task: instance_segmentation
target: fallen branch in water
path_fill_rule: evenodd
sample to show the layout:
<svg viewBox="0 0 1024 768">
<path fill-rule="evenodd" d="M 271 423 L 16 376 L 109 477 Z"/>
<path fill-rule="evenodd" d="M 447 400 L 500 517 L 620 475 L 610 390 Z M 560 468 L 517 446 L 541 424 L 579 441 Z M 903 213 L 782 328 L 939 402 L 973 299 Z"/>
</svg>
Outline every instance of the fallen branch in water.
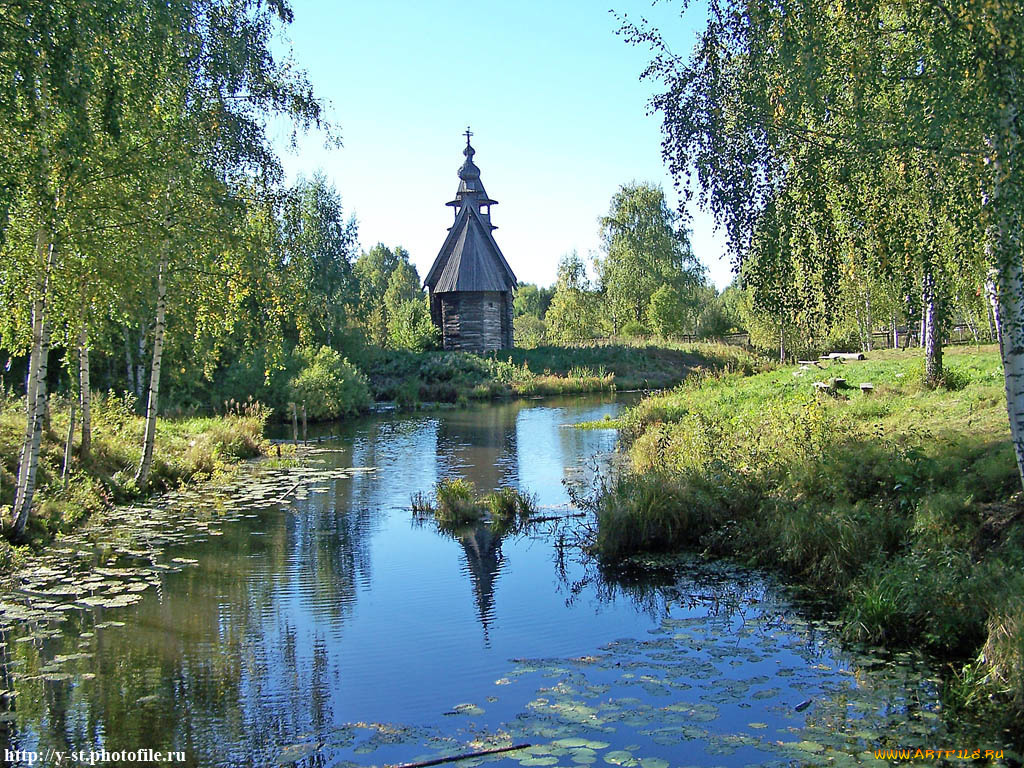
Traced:
<svg viewBox="0 0 1024 768">
<path fill-rule="evenodd" d="M 282 503 L 300 486 L 303 481 L 299 480 L 283 495 L 279 498 L 270 503 L 274 504 L 278 504 Z"/>
<path fill-rule="evenodd" d="M 538 522 L 543 522 L 586 517 L 586 513 L 575 513 L 573 514 L 561 515 L 534 517 L 529 518 L 529 522 L 533 523 Z"/>
<path fill-rule="evenodd" d="M 423 768 L 487 755 L 508 752 L 527 748 L 532 745 L 528 743 L 523 743 L 517 745 L 483 750 L 458 754 L 446 757 L 438 758 L 420 762 L 406 763 L 390 766 L 387 768 Z"/>
</svg>

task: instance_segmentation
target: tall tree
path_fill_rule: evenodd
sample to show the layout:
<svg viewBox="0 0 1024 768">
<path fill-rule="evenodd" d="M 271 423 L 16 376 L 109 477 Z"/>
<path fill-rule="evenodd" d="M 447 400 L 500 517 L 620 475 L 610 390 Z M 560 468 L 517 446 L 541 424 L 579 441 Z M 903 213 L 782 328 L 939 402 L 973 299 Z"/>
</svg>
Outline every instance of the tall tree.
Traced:
<svg viewBox="0 0 1024 768">
<path fill-rule="evenodd" d="M 339 195 L 321 172 L 308 179 L 299 179 L 284 200 L 283 225 L 283 243 L 289 278 L 293 287 L 294 315 L 300 342 L 306 345 L 317 346 L 337 344 L 350 314 L 359 298 L 352 263 L 357 241 L 357 228 L 354 218 L 345 219 Z"/>
<path fill-rule="evenodd" d="M 103 219 L 136 220 L 129 253 L 158 285 L 180 267 L 167 247 L 170 229 L 187 233 L 190 224 L 180 216 L 176 197 L 194 198 L 193 169 L 201 168 L 224 187 L 251 173 L 274 174 L 277 168 L 264 127 L 270 113 L 286 113 L 300 127 L 319 120 L 320 110 L 303 76 L 273 56 L 269 43 L 279 23 L 291 21 L 289 7 L 273 0 L 237 3 L 226 0 L 138 0 L 100 4 L 69 2 L 0 5 L 5 54 L 0 59 L 0 140 L 15 172 L 4 166 L 5 212 L 17 209 L 28 223 L 14 226 L 34 230 L 32 236 L 6 248 L 19 258 L 3 258 L 0 279 L 5 291 L 28 296 L 0 327 L 5 346 L 20 343 L 30 351 L 26 424 L 12 524 L 12 535 L 21 536 L 31 507 L 46 403 L 46 374 L 51 333 L 70 324 L 69 304 L 58 301 L 66 282 L 79 287 L 96 263 L 94 258 L 74 259 L 79 236 L 70 226 L 80 202 L 99 188 L 106 194 Z M 159 377 L 151 374 L 150 399 L 154 420 Z M 144 456 L 151 453 L 152 429 L 148 429 Z M 152 373 L 159 373 L 159 354 L 154 354 Z M 144 459 L 139 478 L 144 484 L 148 468 Z M 81 295 L 73 308 L 76 317 L 82 313 Z M 205 204 L 216 207 L 220 201 L 209 197 Z"/>
<path fill-rule="evenodd" d="M 385 299 L 393 273 L 404 263 L 408 268 L 412 268 L 408 252 L 402 246 L 396 246 L 393 250 L 379 243 L 368 251 L 362 253 L 355 263 L 354 270 L 359 282 L 360 313 L 370 341 L 377 346 L 386 346 L 388 342 L 388 326 L 389 322 L 388 307 Z"/>
<path fill-rule="evenodd" d="M 547 326 L 547 336 L 556 343 L 575 343 L 596 337 L 598 330 L 597 304 L 595 295 L 590 289 L 590 282 L 586 272 L 586 265 L 576 252 L 564 255 L 559 263 L 554 294 L 549 308 L 544 318 Z"/>
<path fill-rule="evenodd" d="M 790 241 L 802 275 L 816 275 L 819 286 L 834 286 L 843 243 L 837 223 L 843 212 L 864 214 L 872 189 L 859 185 L 858 195 L 829 199 L 830 184 L 840 178 L 882 184 L 877 193 L 906 207 L 923 192 L 933 227 L 895 221 L 886 251 L 905 254 L 919 287 L 930 344 L 929 374 L 938 373 L 946 277 L 963 258 L 949 247 L 947 219 L 959 230 L 982 225 L 986 265 L 992 268 L 998 296 L 1008 413 L 1021 477 L 1024 483 L 1024 260 L 1021 236 L 1024 200 L 1020 106 L 1024 65 L 1024 19 L 1012 0 L 962 0 L 953 4 L 932 0 L 915 3 L 887 0 L 869 2 L 810 0 L 723 0 L 711 3 L 706 26 L 689 60 L 674 55 L 656 29 L 624 23 L 623 31 L 631 41 L 653 46 L 655 56 L 646 74 L 662 79 L 667 88 L 654 102 L 664 117 L 664 152 L 673 174 L 691 194 L 696 190 L 724 227 L 734 254 L 742 261 L 751 256 L 768 205 L 787 207 L 796 215 L 789 229 L 777 228 L 770 239 Z M 820 306 L 827 306 L 837 297 L 826 292 Z M 887 166 L 905 173 L 886 176 Z M 975 274 L 979 289 L 985 275 Z"/>
<path fill-rule="evenodd" d="M 698 264 L 690 247 L 686 231 L 678 225 L 678 216 L 668 207 L 662 188 L 648 184 L 636 182 L 622 186 L 612 198 L 608 215 L 600 219 L 605 256 L 597 261 L 600 288 L 604 295 L 604 306 L 613 335 L 627 322 L 645 323 L 652 295 L 664 284 L 671 284 L 680 290 L 697 282 Z"/>
</svg>

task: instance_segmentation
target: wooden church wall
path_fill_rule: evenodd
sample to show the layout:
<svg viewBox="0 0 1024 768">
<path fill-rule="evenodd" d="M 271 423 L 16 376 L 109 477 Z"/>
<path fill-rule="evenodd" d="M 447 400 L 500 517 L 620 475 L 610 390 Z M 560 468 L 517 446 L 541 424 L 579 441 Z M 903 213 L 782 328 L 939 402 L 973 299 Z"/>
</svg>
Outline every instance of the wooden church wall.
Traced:
<svg viewBox="0 0 1024 768">
<path fill-rule="evenodd" d="M 475 292 L 440 293 L 441 325 L 445 349 L 481 352 L 511 347 L 511 298 L 509 293 L 497 292 Z"/>
</svg>

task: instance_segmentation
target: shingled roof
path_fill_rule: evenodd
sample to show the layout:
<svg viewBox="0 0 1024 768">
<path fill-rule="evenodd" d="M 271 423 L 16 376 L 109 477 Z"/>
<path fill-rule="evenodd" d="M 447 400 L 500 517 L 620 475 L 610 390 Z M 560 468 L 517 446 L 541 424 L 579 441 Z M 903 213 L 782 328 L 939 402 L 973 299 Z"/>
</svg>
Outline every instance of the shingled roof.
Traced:
<svg viewBox="0 0 1024 768">
<path fill-rule="evenodd" d="M 457 208 L 455 221 L 424 283 L 434 293 L 446 293 L 462 291 L 507 291 L 516 289 L 517 280 L 495 241 L 492 233 L 495 228 L 490 222 L 489 207 L 497 202 L 488 197 L 480 179 L 480 171 L 473 161 L 475 151 L 468 141 L 472 133 L 467 129 L 467 143 L 464 153 L 466 159 L 458 173 L 460 184 L 455 200 L 447 204 Z M 488 210 L 481 213 L 481 206 L 488 206 Z"/>
<path fill-rule="evenodd" d="M 459 291 L 505 291 L 515 289 L 517 280 L 492 235 L 490 225 L 484 221 L 473 205 L 463 205 L 433 265 L 424 282 L 434 293 L 445 293 Z"/>
</svg>

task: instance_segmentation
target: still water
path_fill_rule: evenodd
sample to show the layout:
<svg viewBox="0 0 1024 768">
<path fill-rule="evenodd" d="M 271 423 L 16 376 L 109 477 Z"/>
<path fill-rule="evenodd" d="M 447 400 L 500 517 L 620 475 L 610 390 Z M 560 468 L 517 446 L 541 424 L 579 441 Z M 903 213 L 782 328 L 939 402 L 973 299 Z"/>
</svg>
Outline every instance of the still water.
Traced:
<svg viewBox="0 0 1024 768">
<path fill-rule="evenodd" d="M 615 431 L 574 429 L 571 424 L 616 414 L 622 402 L 591 397 L 510 403 L 431 413 L 378 415 L 334 429 L 297 467 L 257 466 L 232 488 L 174 495 L 155 506 L 118 511 L 42 556 L 0 603 L 0 748 L 38 752 L 178 750 L 189 766 L 387 766 L 516 743 L 530 748 L 454 764 L 528 766 L 857 765 L 872 761 L 876 746 L 945 746 L 934 679 L 926 664 L 908 655 L 887 659 L 838 649 L 826 620 L 812 618 L 765 576 L 732 566 L 678 562 L 648 578 L 604 573 L 574 546 L 588 521 L 573 516 L 566 484 L 586 483 L 615 450 Z M 446 476 L 466 476 L 482 491 L 512 485 L 536 495 L 544 518 L 525 533 L 498 538 L 483 526 L 451 537 L 410 514 L 410 497 Z M 106 764 L 138 765 L 114 754 Z M 30 763 L 6 751 L 9 765 Z"/>
</svg>

